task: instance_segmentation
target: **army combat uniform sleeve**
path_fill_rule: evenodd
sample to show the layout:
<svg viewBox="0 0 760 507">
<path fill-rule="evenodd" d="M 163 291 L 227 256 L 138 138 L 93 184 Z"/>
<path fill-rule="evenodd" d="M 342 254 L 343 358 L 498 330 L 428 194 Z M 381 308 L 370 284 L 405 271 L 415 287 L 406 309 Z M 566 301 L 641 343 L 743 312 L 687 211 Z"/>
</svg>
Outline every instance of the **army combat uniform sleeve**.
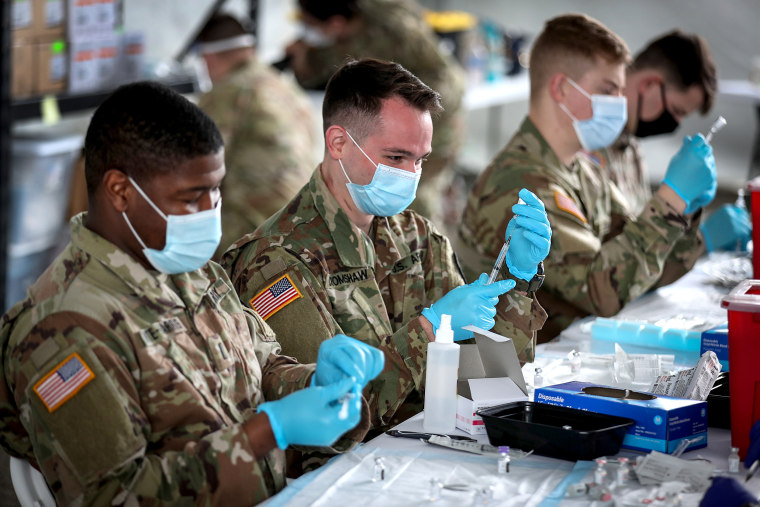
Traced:
<svg viewBox="0 0 760 507">
<path fill-rule="evenodd" d="M 175 373 L 171 367 L 147 376 L 141 381 L 154 383 L 156 390 L 170 383 L 179 396 L 146 412 L 141 405 L 135 380 L 136 373 L 122 359 L 132 353 L 119 347 L 108 326 L 74 315 L 58 313 L 38 323 L 24 341 L 24 347 L 15 347 L 4 359 L 4 368 L 35 451 L 35 457 L 44 475 L 58 478 L 51 486 L 59 504 L 104 505 L 116 499 L 125 504 L 139 501 L 149 504 L 174 503 L 190 497 L 196 502 L 212 505 L 250 505 L 261 501 L 285 485 L 278 483 L 270 462 L 255 459 L 250 450 L 248 439 L 240 424 L 225 424 L 221 420 L 200 439 L 190 439 L 180 431 L 171 451 L 153 452 L 150 438 L 153 431 L 171 431 L 171 427 L 150 429 L 162 411 L 171 410 L 179 417 L 190 406 L 193 389 L 188 379 Z M 141 359 L 161 361 L 160 355 L 147 354 Z M 256 398 L 256 392 L 250 391 L 251 400 Z M 52 383 L 61 377 L 58 387 Z"/>
<path fill-rule="evenodd" d="M 621 210 L 621 214 L 633 213 L 639 215 L 652 197 L 649 177 L 645 162 L 642 156 L 638 139 L 625 131 L 612 146 L 593 153 L 599 160 L 602 169 L 607 171 L 612 181 L 621 191 L 626 202 L 625 209 Z M 699 231 L 702 210 L 689 217 L 689 224 L 682 238 L 678 239 L 664 265 L 662 275 L 652 288 L 668 285 L 677 280 L 692 268 L 700 256 L 705 253 L 704 241 Z"/>
<path fill-rule="evenodd" d="M 636 219 L 625 223 L 620 234 L 610 238 L 601 237 L 591 228 L 585 214 L 581 209 L 586 207 L 576 195 L 568 195 L 567 189 L 548 181 L 546 185 L 537 188 L 539 197 L 545 202 L 553 230 L 552 245 L 545 268 L 547 285 L 566 300 L 592 314 L 603 316 L 611 316 L 618 312 L 623 306 L 651 288 L 661 276 L 664 264 L 675 244 L 684 234 L 689 222 L 687 217 L 678 212 L 658 196 L 653 196 Z"/>
<path fill-rule="evenodd" d="M 274 342 L 275 338 L 274 332 L 256 312 L 245 310 L 247 314 L 252 336 L 264 336 L 263 340 L 254 340 L 254 350 L 262 367 L 262 390 L 265 401 L 270 401 L 280 399 L 294 392 L 309 386 L 315 369 L 315 364 L 301 364 L 291 357 L 278 354 L 280 350 L 280 343 Z M 363 439 L 370 427 L 369 405 L 364 399 L 362 409 L 362 418 L 356 427 L 345 434 L 330 447 L 318 448 L 320 452 L 330 455 L 347 451 Z M 313 450 L 317 449 L 313 447 L 298 446 L 299 449 L 306 449 Z"/>
<path fill-rule="evenodd" d="M 377 341 L 343 330 L 333 316 L 334 309 L 328 296 L 324 280 L 329 280 L 328 273 L 314 274 L 311 269 L 320 270 L 320 253 L 304 251 L 297 253 L 279 247 L 269 248 L 260 253 L 250 246 L 241 250 L 227 252 L 223 262 L 229 271 L 235 288 L 243 304 L 251 305 L 251 301 L 270 285 L 286 276 L 299 292 L 297 300 L 277 310 L 266 322 L 274 329 L 286 352 L 304 362 L 315 361 L 320 343 L 339 333 L 344 333 L 381 349 L 385 356 L 385 367 L 382 373 L 368 385 L 364 394 L 370 405 L 370 415 L 373 428 L 385 425 L 412 390 L 421 388 L 426 354 L 427 337 L 419 322 L 420 316 L 413 319 L 397 331 Z M 360 299 L 343 301 L 348 306 L 357 305 L 354 309 L 356 319 L 366 319 L 367 312 L 372 313 L 375 309 L 358 307 Z M 381 317 L 369 317 L 371 324 Z"/>
</svg>

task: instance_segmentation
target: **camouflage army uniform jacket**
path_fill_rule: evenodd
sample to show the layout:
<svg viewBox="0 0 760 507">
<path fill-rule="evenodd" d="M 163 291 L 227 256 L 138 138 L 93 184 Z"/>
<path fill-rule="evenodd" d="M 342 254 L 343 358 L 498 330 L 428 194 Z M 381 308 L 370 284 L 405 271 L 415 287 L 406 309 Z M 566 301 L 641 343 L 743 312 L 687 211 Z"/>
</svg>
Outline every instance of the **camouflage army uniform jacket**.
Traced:
<svg viewBox="0 0 760 507">
<path fill-rule="evenodd" d="M 652 198 L 652 193 L 648 175 L 645 164 L 640 152 L 638 141 L 636 137 L 624 131 L 611 147 L 592 152 L 591 156 L 597 160 L 602 169 L 607 171 L 610 178 L 618 187 L 628 202 L 630 212 L 637 215 L 643 211 L 645 205 Z"/>
<path fill-rule="evenodd" d="M 223 206 L 222 210 L 223 236 L 217 254 L 221 254 L 234 241 L 251 232 L 290 200 L 307 181 L 315 164 L 321 155 L 319 150 L 318 127 L 310 104 L 304 93 L 296 83 L 269 66 L 254 59 L 235 69 L 199 99 L 199 106 L 215 121 L 224 139 L 226 175 L 222 185 Z"/>
<path fill-rule="evenodd" d="M 423 388 L 428 338 L 420 323 L 422 310 L 464 282 L 449 241 L 424 218 L 409 209 L 392 217 L 375 217 L 369 236 L 353 225 L 327 187 L 318 167 L 310 181 L 286 207 L 271 218 L 253 234 L 243 238 L 224 254 L 222 264 L 229 273 L 243 304 L 251 304 L 271 286 L 288 278 L 297 289 L 300 296 L 266 316 L 267 322 L 276 332 L 285 353 L 305 362 L 315 360 L 320 342 L 339 332 L 384 350 L 386 362 L 385 370 L 365 389 L 374 428 L 395 423 L 393 418 L 404 401 L 403 418 L 422 410 L 420 393 Z M 518 352 L 532 356 L 535 332 L 545 321 L 544 310 L 531 298 L 507 293 L 500 303 L 495 332 L 513 338 Z"/>
<path fill-rule="evenodd" d="M 153 505 L 158 504 L 253 505 L 285 487 L 285 455 L 277 447 L 261 459 L 254 460 L 242 422 L 252 417 L 261 402 L 280 398 L 309 384 L 314 365 L 298 365 L 292 358 L 278 355 L 280 348 L 271 329 L 253 312 L 242 308 L 225 272 L 214 262 L 195 272 L 169 276 L 146 270 L 126 253 L 84 226 L 84 213 L 71 219 L 71 243 L 29 290 L 28 297 L 3 316 L 0 336 L 3 375 L 0 379 L 0 443 L 7 452 L 38 464 L 60 505 Z M 364 423 L 341 441 L 361 439 L 369 428 L 365 411 Z"/>
<path fill-rule="evenodd" d="M 358 59 L 370 57 L 397 62 L 442 96 L 443 112 L 433 117 L 432 151 L 423 165 L 423 173 L 417 197 L 411 207 L 440 225 L 441 215 L 440 195 L 452 177 L 454 164 L 464 136 L 464 112 L 462 104 L 466 81 L 464 71 L 454 57 L 443 53 L 439 48 L 438 38 L 424 19 L 420 7 L 408 0 L 360 0 L 362 27 L 348 39 L 339 41 L 330 46 L 309 49 L 305 59 L 309 68 L 296 71 L 295 75 L 299 83 L 306 88 L 323 88 L 332 74 L 343 64 L 348 56 Z"/>
<path fill-rule="evenodd" d="M 623 306 L 651 288 L 674 281 L 692 267 L 703 250 L 701 236 L 697 234 L 700 212 L 691 217 L 679 213 L 658 196 L 652 197 L 637 217 L 629 211 L 628 202 L 606 172 L 587 155 L 580 153 L 569 167 L 561 163 L 530 119 L 526 118 L 517 132 L 477 181 L 469 196 L 458 237 L 470 255 L 462 255 L 463 260 L 475 258 L 494 259 L 502 245 L 507 222 L 512 217 L 511 206 L 518 201 L 518 191 L 524 187 L 534 192 L 544 202 L 552 228 L 551 250 L 545 261 L 545 281 L 541 290 L 541 298 L 550 316 L 539 335 L 539 343 L 555 336 L 576 318 L 588 315 L 612 316 Z"/>
</svg>

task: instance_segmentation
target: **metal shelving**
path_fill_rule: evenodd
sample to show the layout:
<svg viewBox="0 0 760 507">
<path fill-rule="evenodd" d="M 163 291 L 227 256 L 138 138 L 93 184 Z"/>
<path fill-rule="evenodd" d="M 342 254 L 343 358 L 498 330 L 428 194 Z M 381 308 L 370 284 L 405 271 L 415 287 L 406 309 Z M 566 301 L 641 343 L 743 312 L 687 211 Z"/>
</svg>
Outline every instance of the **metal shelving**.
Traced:
<svg viewBox="0 0 760 507">
<path fill-rule="evenodd" d="M 11 195 L 10 184 L 10 145 L 11 141 L 10 134 L 11 125 L 10 110 L 10 95 L 11 77 L 10 73 L 11 43 L 11 2 L 2 1 L 0 5 L 0 309 L 5 308 L 6 267 L 7 263 L 9 230 L 9 213 L 8 209 Z"/>
</svg>

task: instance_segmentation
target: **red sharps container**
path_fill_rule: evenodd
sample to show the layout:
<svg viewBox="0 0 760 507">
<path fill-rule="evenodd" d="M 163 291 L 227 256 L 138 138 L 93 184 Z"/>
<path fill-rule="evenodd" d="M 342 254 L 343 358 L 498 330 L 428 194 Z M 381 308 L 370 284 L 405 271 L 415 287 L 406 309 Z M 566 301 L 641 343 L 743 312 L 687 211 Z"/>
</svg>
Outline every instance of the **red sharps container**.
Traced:
<svg viewBox="0 0 760 507">
<path fill-rule="evenodd" d="M 752 229 L 753 251 L 753 278 L 760 279 L 760 177 L 756 177 L 747 183 L 747 187 L 751 193 L 751 217 L 753 226 Z M 753 227 L 757 223 L 759 227 Z"/>
<path fill-rule="evenodd" d="M 749 444 L 749 435 L 752 424 L 760 418 L 760 280 L 753 279 L 740 282 L 722 301 L 720 305 L 728 310 L 728 347 L 730 370 L 730 388 L 731 438 L 733 446 L 738 447 L 741 460 L 745 459 Z"/>
</svg>

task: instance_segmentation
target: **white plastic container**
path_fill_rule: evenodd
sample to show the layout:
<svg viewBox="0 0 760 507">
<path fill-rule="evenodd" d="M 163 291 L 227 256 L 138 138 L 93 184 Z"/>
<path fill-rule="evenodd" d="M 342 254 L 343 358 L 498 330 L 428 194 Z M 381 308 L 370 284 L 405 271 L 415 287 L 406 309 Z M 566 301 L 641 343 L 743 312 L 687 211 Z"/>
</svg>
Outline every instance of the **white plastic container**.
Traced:
<svg viewBox="0 0 760 507">
<path fill-rule="evenodd" d="M 12 256 L 21 256 L 38 252 L 53 245 L 66 225 L 66 213 L 70 192 L 70 185 L 75 163 L 83 144 L 83 136 L 78 134 L 59 135 L 38 133 L 22 137 L 14 137 L 12 143 L 11 173 L 10 244 Z"/>
<path fill-rule="evenodd" d="M 424 416 L 423 427 L 426 432 L 440 434 L 446 434 L 454 431 L 456 424 L 457 402 L 457 384 L 459 361 L 459 346 L 453 342 L 453 332 L 451 328 L 451 315 L 442 314 L 441 323 L 436 333 L 435 341 L 428 344 L 427 351 L 426 381 L 424 407 Z"/>
</svg>

